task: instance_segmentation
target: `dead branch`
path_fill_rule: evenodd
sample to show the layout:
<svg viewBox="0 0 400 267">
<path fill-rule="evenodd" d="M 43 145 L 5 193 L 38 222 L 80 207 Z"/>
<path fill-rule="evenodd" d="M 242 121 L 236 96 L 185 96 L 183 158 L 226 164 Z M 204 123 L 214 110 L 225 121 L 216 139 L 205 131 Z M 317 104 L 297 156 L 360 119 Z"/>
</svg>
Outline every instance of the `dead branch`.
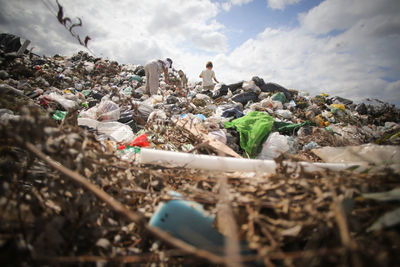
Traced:
<svg viewBox="0 0 400 267">
<path fill-rule="evenodd" d="M 240 247 L 238 241 L 238 228 L 231 208 L 229 196 L 229 192 L 228 188 L 227 179 L 224 175 L 219 178 L 219 194 L 220 198 L 217 205 L 218 211 L 217 215 L 218 217 L 218 225 L 220 230 L 224 228 L 225 240 L 226 262 L 226 266 L 237 267 L 242 266 L 240 256 Z"/>
</svg>

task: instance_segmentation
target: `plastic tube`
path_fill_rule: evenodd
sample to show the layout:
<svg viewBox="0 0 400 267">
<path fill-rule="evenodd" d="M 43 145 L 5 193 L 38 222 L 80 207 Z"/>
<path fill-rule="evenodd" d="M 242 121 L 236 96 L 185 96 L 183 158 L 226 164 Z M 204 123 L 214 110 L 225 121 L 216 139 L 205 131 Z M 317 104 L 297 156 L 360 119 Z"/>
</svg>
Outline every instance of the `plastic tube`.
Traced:
<svg viewBox="0 0 400 267">
<path fill-rule="evenodd" d="M 141 163 L 155 164 L 200 169 L 208 170 L 225 171 L 261 172 L 265 172 L 274 173 L 276 168 L 276 163 L 271 160 L 253 160 L 229 157 L 224 157 L 204 155 L 200 155 L 178 152 L 147 149 L 141 149 L 140 158 Z"/>
<path fill-rule="evenodd" d="M 232 171 L 251 172 L 258 172 L 275 173 L 276 169 L 276 163 L 272 160 L 262 160 L 227 157 L 212 156 L 206 155 L 200 155 L 178 152 L 149 149 L 142 148 L 139 159 L 140 163 L 147 164 L 155 164 L 167 166 L 190 168 L 228 172 Z M 283 163 L 295 168 L 299 166 L 303 167 L 305 171 L 314 171 L 322 169 L 343 170 L 362 165 L 362 163 L 315 163 L 301 162 L 297 163 L 291 162 L 285 162 Z"/>
</svg>

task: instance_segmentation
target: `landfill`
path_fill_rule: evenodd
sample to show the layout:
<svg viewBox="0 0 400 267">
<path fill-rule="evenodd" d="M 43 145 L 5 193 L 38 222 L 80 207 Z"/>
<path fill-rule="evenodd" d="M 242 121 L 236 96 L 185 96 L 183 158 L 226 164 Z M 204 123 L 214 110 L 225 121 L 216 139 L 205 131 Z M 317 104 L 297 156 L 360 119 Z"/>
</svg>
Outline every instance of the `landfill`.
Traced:
<svg viewBox="0 0 400 267">
<path fill-rule="evenodd" d="M 395 266 L 399 263 L 400 233 L 400 110 L 395 106 L 376 99 L 366 99 L 358 103 L 322 92 L 314 96 L 267 81 L 257 76 L 231 84 L 217 84 L 213 91 L 203 90 L 201 84 L 181 81 L 183 71 L 170 70 L 169 85 L 160 77 L 159 94 L 146 95 L 144 67 L 138 64 L 124 64 L 96 57 L 82 51 L 72 56 L 39 56 L 27 51 L 17 53 L 21 46 L 12 36 L 2 35 L 0 39 L 0 90 L 1 172 L 0 201 L 0 261 L 6 266 L 59 265 L 63 264 L 109 266 L 127 264 L 153 266 L 185 265 L 272 266 Z"/>
</svg>

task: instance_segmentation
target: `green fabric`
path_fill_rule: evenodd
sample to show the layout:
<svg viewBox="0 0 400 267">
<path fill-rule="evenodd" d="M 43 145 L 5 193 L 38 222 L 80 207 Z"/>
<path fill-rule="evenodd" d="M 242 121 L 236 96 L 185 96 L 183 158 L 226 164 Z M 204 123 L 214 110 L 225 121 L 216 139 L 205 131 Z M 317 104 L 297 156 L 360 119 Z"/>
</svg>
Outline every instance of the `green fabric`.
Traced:
<svg viewBox="0 0 400 267">
<path fill-rule="evenodd" d="M 302 127 L 309 125 L 315 125 L 315 123 L 310 121 L 307 121 L 300 124 L 296 124 L 279 121 L 275 121 L 274 124 L 274 129 L 280 133 L 287 134 L 293 134 L 294 131 L 296 131 Z"/>
<path fill-rule="evenodd" d="M 262 147 L 261 145 L 265 140 L 269 134 L 272 128 L 274 122 L 274 118 L 263 112 L 253 111 L 240 118 L 234 120 L 230 122 L 225 122 L 224 127 L 229 128 L 235 127 L 240 134 L 240 146 L 248 153 L 250 157 L 255 157 L 261 149 Z"/>
<path fill-rule="evenodd" d="M 286 103 L 287 100 L 285 94 L 281 92 L 274 94 L 271 98 L 271 100 L 275 101 L 279 101 L 283 104 Z"/>
<path fill-rule="evenodd" d="M 56 111 L 53 115 L 52 118 L 58 121 L 59 121 L 63 120 L 67 113 L 67 111 L 63 111 L 57 110 Z"/>
</svg>

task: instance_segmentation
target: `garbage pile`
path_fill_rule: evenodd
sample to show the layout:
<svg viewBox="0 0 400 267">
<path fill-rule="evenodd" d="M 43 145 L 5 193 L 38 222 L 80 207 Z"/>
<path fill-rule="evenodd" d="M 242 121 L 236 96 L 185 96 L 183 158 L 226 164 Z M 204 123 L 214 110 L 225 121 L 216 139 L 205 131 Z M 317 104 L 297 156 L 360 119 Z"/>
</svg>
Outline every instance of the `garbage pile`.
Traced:
<svg viewBox="0 0 400 267">
<path fill-rule="evenodd" d="M 400 110 L 382 101 L 369 99 L 357 104 L 350 100 L 322 93 L 314 96 L 265 81 L 259 76 L 232 84 L 220 84 L 212 91 L 204 91 L 199 83 L 181 87 L 180 76 L 172 71 L 169 86 L 161 81 L 159 94 L 150 96 L 145 94 L 144 66 L 109 61 L 80 52 L 73 56 L 42 57 L 29 53 L 19 56 L 8 53 L 3 45 L 0 49 L 0 114 L 2 154 L 0 164 L 2 179 L 0 204 L 2 223 L 0 234 L 1 260 L 10 265 L 20 265 L 73 263 L 196 264 L 319 266 L 324 265 L 373 265 L 389 266 L 398 261 L 399 226 Z"/>
</svg>

